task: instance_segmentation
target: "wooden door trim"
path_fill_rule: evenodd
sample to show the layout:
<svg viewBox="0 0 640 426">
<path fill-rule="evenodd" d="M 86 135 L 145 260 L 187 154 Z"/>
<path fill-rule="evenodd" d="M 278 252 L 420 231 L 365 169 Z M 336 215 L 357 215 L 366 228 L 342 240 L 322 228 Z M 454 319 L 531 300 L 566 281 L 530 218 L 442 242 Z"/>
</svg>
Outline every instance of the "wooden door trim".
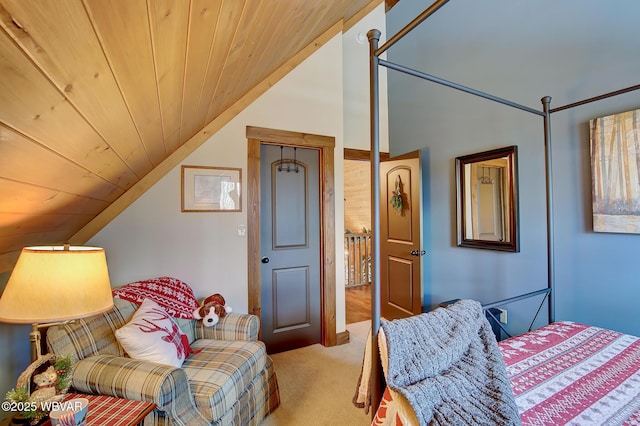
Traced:
<svg viewBox="0 0 640 426">
<path fill-rule="evenodd" d="M 322 261 L 320 266 L 321 272 L 321 343 L 325 346 L 333 346 L 337 345 L 336 324 L 336 269 L 335 212 L 335 185 L 334 160 L 335 138 L 326 136 L 247 126 L 246 133 L 248 148 L 247 181 L 247 218 L 248 252 L 248 312 L 261 317 L 260 234 L 260 144 L 279 145 L 318 149 L 320 163 L 321 227 L 321 245 Z"/>
<path fill-rule="evenodd" d="M 371 161 L 371 152 L 368 150 L 364 150 L 348 148 L 344 148 L 344 160 Z M 380 161 L 385 161 L 389 159 L 389 153 L 385 152 L 380 152 Z"/>
</svg>

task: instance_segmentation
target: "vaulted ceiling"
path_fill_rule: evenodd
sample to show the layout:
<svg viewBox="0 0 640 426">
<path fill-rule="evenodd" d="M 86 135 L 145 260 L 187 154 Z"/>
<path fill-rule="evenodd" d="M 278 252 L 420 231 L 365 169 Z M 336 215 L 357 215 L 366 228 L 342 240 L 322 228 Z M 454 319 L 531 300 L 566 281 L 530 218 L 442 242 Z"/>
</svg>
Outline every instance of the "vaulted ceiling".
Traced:
<svg viewBox="0 0 640 426">
<path fill-rule="evenodd" d="M 164 174 L 174 165 L 177 151 L 204 142 L 216 129 L 210 125 L 223 115 L 235 115 L 255 96 L 288 71 L 286 67 L 296 55 L 309 54 L 320 45 L 316 40 L 337 24 L 357 21 L 382 0 L 0 0 L 0 273 L 11 269 L 22 246 L 86 240 L 90 235 L 79 232 L 113 204 L 137 197 L 140 183 L 151 176 Z"/>
</svg>

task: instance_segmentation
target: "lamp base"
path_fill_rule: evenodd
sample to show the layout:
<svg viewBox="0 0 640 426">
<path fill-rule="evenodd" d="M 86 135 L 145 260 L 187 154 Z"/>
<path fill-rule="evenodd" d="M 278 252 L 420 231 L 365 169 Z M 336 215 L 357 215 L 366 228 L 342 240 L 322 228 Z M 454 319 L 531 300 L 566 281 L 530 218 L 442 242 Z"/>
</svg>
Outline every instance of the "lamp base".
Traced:
<svg viewBox="0 0 640 426">
<path fill-rule="evenodd" d="M 32 329 L 29 335 L 31 344 L 31 361 L 33 362 L 38 359 L 42 355 L 41 346 L 41 339 L 40 324 L 34 323 L 32 325 Z"/>
</svg>

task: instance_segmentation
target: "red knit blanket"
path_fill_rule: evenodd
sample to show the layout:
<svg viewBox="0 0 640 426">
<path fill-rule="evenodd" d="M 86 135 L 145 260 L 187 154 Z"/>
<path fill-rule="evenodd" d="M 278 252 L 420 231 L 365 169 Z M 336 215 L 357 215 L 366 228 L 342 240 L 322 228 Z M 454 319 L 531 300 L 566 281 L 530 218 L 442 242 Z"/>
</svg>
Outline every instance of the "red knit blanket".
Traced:
<svg viewBox="0 0 640 426">
<path fill-rule="evenodd" d="M 139 304 L 147 297 L 162 306 L 170 315 L 177 318 L 194 319 L 193 311 L 199 307 L 199 303 L 195 297 L 193 292 L 189 285 L 178 279 L 170 277 L 159 277 L 130 283 L 113 290 L 113 296 Z"/>
</svg>

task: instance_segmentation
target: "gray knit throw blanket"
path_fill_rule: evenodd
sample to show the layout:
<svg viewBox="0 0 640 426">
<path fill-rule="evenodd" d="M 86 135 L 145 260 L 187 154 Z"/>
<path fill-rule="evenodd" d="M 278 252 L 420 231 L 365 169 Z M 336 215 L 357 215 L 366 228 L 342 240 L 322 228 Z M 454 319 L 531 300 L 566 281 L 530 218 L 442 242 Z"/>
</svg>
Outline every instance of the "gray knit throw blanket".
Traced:
<svg viewBox="0 0 640 426">
<path fill-rule="evenodd" d="M 386 335 L 389 356 L 387 386 L 405 396 L 412 406 L 421 425 L 520 425 L 520 419 L 503 360 L 493 333 L 479 303 L 471 300 L 461 300 L 446 308 L 440 308 L 428 313 L 380 324 Z"/>
</svg>

